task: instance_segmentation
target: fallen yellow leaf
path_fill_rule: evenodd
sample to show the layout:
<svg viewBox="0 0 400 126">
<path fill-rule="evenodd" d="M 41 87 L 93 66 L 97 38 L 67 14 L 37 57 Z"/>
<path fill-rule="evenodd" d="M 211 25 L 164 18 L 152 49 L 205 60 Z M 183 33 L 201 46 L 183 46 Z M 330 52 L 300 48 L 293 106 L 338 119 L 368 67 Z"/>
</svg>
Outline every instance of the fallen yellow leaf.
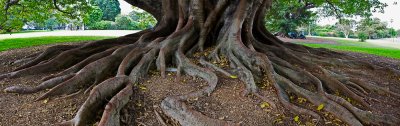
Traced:
<svg viewBox="0 0 400 126">
<path fill-rule="evenodd" d="M 351 102 L 351 99 L 349 98 L 346 99 L 348 100 L 346 101 Z"/>
<path fill-rule="evenodd" d="M 270 106 L 270 104 L 266 102 L 264 102 L 261 104 L 260 105 L 261 108 L 265 108 Z"/>
<path fill-rule="evenodd" d="M 143 86 L 138 87 L 142 90 L 146 90 L 147 88 Z"/>
<path fill-rule="evenodd" d="M 238 78 L 237 76 L 233 75 L 232 75 L 229 77 L 235 79 Z"/>
<path fill-rule="evenodd" d="M 299 122 L 299 116 L 295 116 L 294 119 L 295 122 Z"/>
<path fill-rule="evenodd" d="M 323 109 L 324 108 L 324 104 L 320 104 L 317 109 L 319 111 Z"/>
<path fill-rule="evenodd" d="M 300 103 L 300 104 L 307 101 L 307 99 L 299 97 L 298 99 L 298 103 Z"/>
<path fill-rule="evenodd" d="M 46 99 L 42 102 L 46 104 L 48 101 L 48 99 Z"/>
</svg>

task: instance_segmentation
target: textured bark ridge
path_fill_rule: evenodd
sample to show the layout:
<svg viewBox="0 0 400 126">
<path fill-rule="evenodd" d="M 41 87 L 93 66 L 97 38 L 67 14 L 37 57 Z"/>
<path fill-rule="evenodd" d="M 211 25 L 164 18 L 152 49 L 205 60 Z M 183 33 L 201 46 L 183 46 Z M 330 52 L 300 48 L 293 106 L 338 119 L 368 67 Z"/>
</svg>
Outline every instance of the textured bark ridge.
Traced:
<svg viewBox="0 0 400 126">
<path fill-rule="evenodd" d="M 210 96 L 218 84 L 217 71 L 227 76 L 237 77 L 247 85 L 243 95 L 253 95 L 275 106 L 272 102 L 259 93 L 258 83 L 269 83 L 273 85 L 282 105 L 294 113 L 311 115 L 314 119 L 319 119 L 320 115 L 313 110 L 307 109 L 292 103 L 289 98 L 289 93 L 304 98 L 316 106 L 324 105 L 323 110 L 331 113 L 349 125 L 397 125 L 400 120 L 390 115 L 379 114 L 371 109 L 366 101 L 368 93 L 376 93 L 393 97 L 399 97 L 400 95 L 387 89 L 349 77 L 339 72 L 326 69 L 321 65 L 328 66 L 369 69 L 374 70 L 387 70 L 399 76 L 399 71 L 383 68 L 354 60 L 351 58 L 336 52 L 320 49 L 315 49 L 283 42 L 268 32 L 263 25 L 264 16 L 272 0 L 152 0 L 148 1 L 134 0 L 126 0 L 130 3 L 144 9 L 154 15 L 159 22 L 155 28 L 114 39 L 110 39 L 93 42 L 77 46 L 54 46 L 35 57 L 28 58 L 29 62 L 12 72 L 0 75 L 0 79 L 9 78 L 15 78 L 41 72 L 61 71 L 59 73 L 43 78 L 43 83 L 36 87 L 25 87 L 15 86 L 5 89 L 6 92 L 26 94 L 51 89 L 37 99 L 38 100 L 73 94 L 82 91 L 90 92 L 89 96 L 76 114 L 75 118 L 61 124 L 68 125 L 87 125 L 94 122 L 97 111 L 104 109 L 99 125 L 119 125 L 120 110 L 135 93 L 132 87 L 144 80 L 150 69 L 158 69 L 164 77 L 168 67 L 176 67 L 178 80 L 182 74 L 203 78 L 209 84 L 204 88 L 185 95 L 167 97 L 160 105 L 165 114 L 183 125 L 241 125 L 236 123 L 210 118 L 191 108 L 184 102 L 189 98 Z M 211 62 L 229 61 L 230 68 L 221 68 Z M 335 92 L 352 99 L 356 102 L 351 103 L 333 93 Z"/>
</svg>

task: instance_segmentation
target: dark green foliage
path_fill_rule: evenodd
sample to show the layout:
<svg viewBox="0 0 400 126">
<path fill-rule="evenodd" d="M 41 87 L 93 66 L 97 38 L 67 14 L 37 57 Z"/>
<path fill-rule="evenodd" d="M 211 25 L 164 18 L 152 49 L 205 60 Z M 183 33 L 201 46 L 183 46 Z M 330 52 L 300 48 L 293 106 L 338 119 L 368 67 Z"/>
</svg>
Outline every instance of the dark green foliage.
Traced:
<svg viewBox="0 0 400 126">
<path fill-rule="evenodd" d="M 95 30 L 108 30 L 117 29 L 117 28 L 114 22 L 110 21 L 98 21 L 100 22 L 96 22 L 90 26 L 90 29 Z"/>
<path fill-rule="evenodd" d="M 135 8 L 134 12 L 133 10 L 129 15 L 119 15 L 115 18 L 115 22 L 109 21 L 102 21 L 96 22 L 90 25 L 90 29 L 99 30 L 112 29 L 131 30 L 142 30 L 154 27 L 155 26 L 157 21 L 156 20 L 153 16 L 146 12 Z"/>
<path fill-rule="evenodd" d="M 96 6 L 97 6 L 101 9 L 103 13 L 102 20 L 114 21 L 117 15 L 120 14 L 121 10 L 119 6 L 120 5 L 118 1 L 119 0 L 91 0 L 91 3 Z"/>
<path fill-rule="evenodd" d="M 93 9 L 86 14 L 84 20 L 85 23 L 89 25 L 89 26 L 97 22 L 101 21 L 101 20 L 103 16 L 103 11 L 97 6 L 93 6 Z"/>
<path fill-rule="evenodd" d="M 314 28 L 314 32 L 315 31 L 313 35 L 319 36 L 330 37 L 337 37 L 341 35 L 336 31 L 336 30 L 335 26 L 331 25 L 327 25 L 323 26 L 317 26 Z"/>
<path fill-rule="evenodd" d="M 302 25 L 307 25 L 311 22 L 314 22 L 315 20 L 316 13 L 313 12 L 308 9 L 315 7 L 310 5 L 303 1 L 301 2 L 286 1 L 274 0 L 274 2 L 270 13 L 267 13 L 266 20 L 266 26 L 271 32 L 276 33 L 281 33 L 286 34 L 290 32 L 296 31 L 296 28 Z"/>
<path fill-rule="evenodd" d="M 372 12 L 377 12 L 375 11 L 383 12 L 383 8 L 388 5 L 377 0 L 362 1 L 348 0 L 335 0 L 331 1 L 319 0 L 273 0 L 273 5 L 266 17 L 266 25 L 269 30 L 274 33 L 283 33 L 285 34 L 290 31 L 296 31 L 296 27 L 306 26 L 310 25 L 315 19 L 316 14 L 323 16 L 351 17 L 355 15 L 364 16 L 370 16 Z M 319 8 L 315 13 L 309 10 L 314 8 Z M 308 31 L 312 31 L 311 29 Z"/>
<path fill-rule="evenodd" d="M 359 32 L 358 35 L 358 37 L 361 42 L 365 42 L 366 39 L 368 39 L 368 37 L 367 33 L 363 32 Z"/>
<path fill-rule="evenodd" d="M 58 21 L 61 21 L 66 18 L 75 19 L 81 17 L 85 14 L 80 12 L 85 12 L 91 9 L 87 2 L 88 1 L 74 0 L 64 0 L 60 1 L 60 0 L 56 3 L 57 7 L 54 6 L 53 2 L 49 1 L 31 0 L 11 0 L 17 2 L 13 4 L 7 4 L 8 0 L 0 0 L 0 31 L 18 31 L 23 27 L 25 23 L 29 22 L 44 23 L 50 18 L 57 18 Z"/>
<path fill-rule="evenodd" d="M 321 7 L 318 11 L 322 16 L 327 16 L 346 17 L 351 17 L 355 15 L 364 16 L 362 17 L 367 17 L 372 15 L 372 12 L 384 12 L 384 8 L 388 6 L 386 3 L 380 2 L 383 0 L 328 0 L 330 1 L 324 0 L 304 0 L 314 3 L 316 6 Z"/>
<path fill-rule="evenodd" d="M 45 25 L 46 29 L 50 30 L 54 30 L 54 28 L 58 27 L 59 23 L 59 21 L 57 19 L 53 17 L 54 18 L 49 18 L 49 19 L 45 21 Z"/>
<path fill-rule="evenodd" d="M 397 32 L 398 36 L 400 36 L 400 29 L 399 29 L 395 32 Z"/>
<path fill-rule="evenodd" d="M 390 36 L 392 37 L 396 37 L 398 34 L 398 33 L 395 29 L 391 28 L 388 30 Z"/>
</svg>

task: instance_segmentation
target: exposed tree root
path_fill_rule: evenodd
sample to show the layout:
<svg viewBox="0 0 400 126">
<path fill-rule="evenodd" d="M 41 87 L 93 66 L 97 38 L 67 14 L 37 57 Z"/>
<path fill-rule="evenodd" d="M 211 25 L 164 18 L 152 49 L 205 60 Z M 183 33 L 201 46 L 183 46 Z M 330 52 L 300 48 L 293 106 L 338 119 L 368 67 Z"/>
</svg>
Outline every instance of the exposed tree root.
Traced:
<svg viewBox="0 0 400 126">
<path fill-rule="evenodd" d="M 367 100 L 370 93 L 400 97 L 400 95 L 394 91 L 374 84 L 366 83 L 358 79 L 351 78 L 347 74 L 328 68 L 367 69 L 373 71 L 388 70 L 379 66 L 357 61 L 340 53 L 322 49 L 315 49 L 299 45 L 284 43 L 268 32 L 263 26 L 264 13 L 271 4 L 271 0 L 236 0 L 232 1 L 224 0 L 215 1 L 199 0 L 188 1 L 184 0 L 165 0 L 161 1 L 150 1 L 157 5 L 163 5 L 159 12 L 145 2 L 130 1 L 150 11 L 157 16 L 163 12 L 163 17 L 155 17 L 160 21 L 155 28 L 118 38 L 87 43 L 80 45 L 64 45 L 51 47 L 40 54 L 26 57 L 25 61 L 31 60 L 12 72 L 0 75 L 0 79 L 21 77 L 32 74 L 59 71 L 59 73 L 43 78 L 44 82 L 35 87 L 22 87 L 16 86 L 5 88 L 5 92 L 26 94 L 38 92 L 47 89 L 51 89 L 36 100 L 39 100 L 73 94 L 79 91 L 91 92 L 72 120 L 61 124 L 78 126 L 92 124 L 96 121 L 97 112 L 103 112 L 99 125 L 120 125 L 120 109 L 125 106 L 131 96 L 135 96 L 134 86 L 145 80 L 149 70 L 157 68 L 164 78 L 169 67 L 176 68 L 178 81 L 183 74 L 204 79 L 208 84 L 202 88 L 184 95 L 167 97 L 160 103 L 164 114 L 176 120 L 182 125 L 241 125 L 233 122 L 209 118 L 185 104 L 188 99 L 206 97 L 211 95 L 218 85 L 218 77 L 215 71 L 219 72 L 231 78 L 239 78 L 246 85 L 243 95 L 253 95 L 269 104 L 275 109 L 278 104 L 262 95 L 258 83 L 268 83 L 273 85 L 281 105 L 297 114 L 306 114 L 319 121 L 321 117 L 315 110 L 297 105 L 290 100 L 290 94 L 305 98 L 314 106 L 324 106 L 322 110 L 331 113 L 344 122 L 350 125 L 395 125 L 400 123 L 396 117 L 390 115 L 380 114 L 372 109 Z M 226 62 L 229 66 L 218 66 L 213 63 Z M 355 102 L 348 102 L 343 98 L 348 98 Z M 399 75 L 396 71 L 391 70 L 393 74 Z"/>
<path fill-rule="evenodd" d="M 15 70 L 19 70 L 33 66 L 40 63 L 41 62 L 52 58 L 58 55 L 64 51 L 79 47 L 76 45 L 55 45 L 57 46 L 50 47 L 47 49 L 34 59 L 27 63 L 15 69 Z"/>
<path fill-rule="evenodd" d="M 14 86 L 6 88 L 4 91 L 9 93 L 13 93 L 26 94 L 35 93 L 43 90 L 52 88 L 76 75 L 73 74 L 69 74 L 67 75 L 56 77 L 46 81 L 35 87 L 26 87 Z"/>
<path fill-rule="evenodd" d="M 231 122 L 222 121 L 217 119 L 211 119 L 196 111 L 190 108 L 184 103 L 177 98 L 171 97 L 166 98 L 162 101 L 161 106 L 162 107 L 164 112 L 175 119 L 177 119 L 181 125 L 188 126 L 231 126 L 238 125 L 240 124 L 235 124 Z"/>
<path fill-rule="evenodd" d="M 65 122 L 61 123 L 64 125 L 68 125 L 81 126 L 87 125 L 91 122 L 93 122 L 94 117 L 95 117 L 97 112 L 102 109 L 107 102 L 108 101 L 105 100 L 110 99 L 122 89 L 123 89 L 125 85 L 127 85 L 128 80 L 127 77 L 116 77 L 107 80 L 93 88 L 88 98 L 78 111 L 76 115 L 72 120 Z M 106 110 L 109 111 L 111 110 Z"/>
<path fill-rule="evenodd" d="M 108 126 L 112 125 L 117 126 L 120 124 L 120 110 L 128 103 L 129 99 L 129 98 L 133 93 L 132 85 L 128 85 L 112 98 L 106 106 L 102 116 L 101 123 L 100 121 L 99 126 Z"/>
</svg>

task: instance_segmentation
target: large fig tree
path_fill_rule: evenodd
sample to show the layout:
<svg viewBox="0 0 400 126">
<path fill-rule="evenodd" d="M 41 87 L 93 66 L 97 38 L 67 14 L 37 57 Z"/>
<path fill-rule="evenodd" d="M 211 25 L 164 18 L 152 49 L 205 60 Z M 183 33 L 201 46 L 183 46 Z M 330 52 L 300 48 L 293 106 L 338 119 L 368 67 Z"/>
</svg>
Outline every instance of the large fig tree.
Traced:
<svg viewBox="0 0 400 126">
<path fill-rule="evenodd" d="M 268 10 L 272 4 L 272 0 L 125 0 L 130 4 L 151 13 L 159 22 L 154 28 L 117 38 L 98 41 L 77 45 L 59 45 L 51 47 L 39 54 L 28 57 L 29 62 L 11 72 L 0 75 L 0 79 L 21 77 L 40 72 L 51 72 L 58 71 L 60 73 L 43 78 L 43 83 L 35 87 L 27 87 L 15 86 L 4 89 L 7 92 L 27 94 L 49 89 L 45 94 L 36 99 L 39 100 L 71 94 L 87 89 L 91 90 L 88 98 L 76 114 L 75 118 L 62 123 L 68 125 L 87 125 L 95 119 L 95 113 L 99 110 L 104 110 L 99 125 L 119 125 L 119 111 L 128 101 L 130 96 L 134 97 L 133 84 L 142 82 L 151 69 L 157 69 L 163 78 L 170 67 L 177 68 L 177 79 L 184 75 L 200 77 L 207 82 L 208 86 L 191 93 L 183 95 L 170 96 L 164 99 L 160 105 L 164 113 L 184 125 L 237 125 L 233 122 L 210 118 L 196 111 L 185 103 L 187 99 L 195 97 L 208 97 L 215 89 L 219 78 L 215 73 L 238 78 L 245 83 L 246 87 L 242 95 L 253 95 L 273 105 L 273 102 L 260 93 L 257 83 L 270 83 L 274 87 L 281 105 L 295 113 L 311 115 L 315 119 L 322 118 L 316 112 L 299 106 L 291 102 L 289 98 L 289 93 L 305 98 L 311 103 L 317 106 L 324 105 L 323 110 L 331 113 L 349 125 L 359 126 L 364 124 L 369 125 L 394 125 L 400 123 L 397 118 L 370 110 L 370 105 L 366 100 L 369 93 L 385 94 L 396 97 L 400 95 L 380 86 L 372 84 L 328 68 L 337 67 L 364 69 L 391 72 L 398 75 L 398 71 L 355 60 L 343 54 L 323 49 L 316 49 L 294 44 L 283 42 L 268 32 L 264 26 L 265 13 L 274 13 L 274 10 Z M 329 7 L 335 13 L 362 13 L 385 6 L 381 2 L 374 0 L 363 1 L 347 0 L 307 0 L 311 4 Z M 66 0 L 60 1 L 70 5 L 59 4 L 54 0 L 50 2 L 58 9 L 67 13 L 74 9 L 69 7 L 77 4 Z M 18 0 L 6 0 L 4 9 L 22 5 L 28 1 Z M 229 61 L 229 67 L 220 67 L 212 63 L 224 60 Z M 340 94 L 355 101 L 356 105 L 334 94 Z M 36 6 L 41 6 L 46 3 L 41 3 Z M 83 0 L 78 2 L 85 3 Z"/>
</svg>

